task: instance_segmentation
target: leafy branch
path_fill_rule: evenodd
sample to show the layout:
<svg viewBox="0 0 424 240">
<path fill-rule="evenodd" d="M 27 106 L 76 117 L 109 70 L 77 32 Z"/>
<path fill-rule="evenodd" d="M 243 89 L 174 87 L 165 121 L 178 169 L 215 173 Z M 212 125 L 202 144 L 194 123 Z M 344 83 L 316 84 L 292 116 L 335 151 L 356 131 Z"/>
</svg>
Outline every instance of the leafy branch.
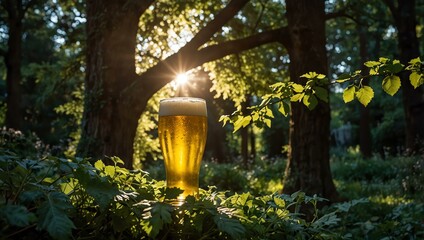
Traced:
<svg viewBox="0 0 424 240">
<path fill-rule="evenodd" d="M 290 106 L 291 102 L 296 102 L 303 103 L 309 110 L 313 110 L 318 104 L 320 100 L 328 103 L 328 88 L 330 85 L 350 83 L 343 89 L 343 99 L 345 103 L 351 102 L 356 98 L 360 103 L 366 107 L 374 97 L 374 92 L 373 87 L 363 84 L 363 80 L 373 77 L 378 77 L 382 78 L 382 89 L 391 96 L 394 96 L 398 91 L 401 85 L 400 74 L 405 72 L 409 73 L 409 80 L 411 84 L 415 89 L 424 84 L 424 64 L 419 57 L 411 60 L 406 66 L 399 61 L 381 57 L 376 61 L 368 61 L 363 64 L 369 69 L 368 73 L 364 73 L 358 70 L 348 74 L 342 74 L 331 82 L 326 75 L 314 72 L 310 72 L 299 76 L 306 79 L 306 83 L 304 85 L 292 82 L 279 82 L 271 85 L 271 93 L 264 95 L 260 104 L 252 106 L 248 108 L 250 112 L 245 116 L 239 108 L 230 115 L 222 115 L 219 120 L 224 125 L 231 122 L 234 126 L 234 132 L 251 124 L 261 127 L 264 125 L 271 128 L 271 120 L 274 116 L 271 107 L 277 105 L 280 113 L 287 117 L 290 110 Z"/>
</svg>

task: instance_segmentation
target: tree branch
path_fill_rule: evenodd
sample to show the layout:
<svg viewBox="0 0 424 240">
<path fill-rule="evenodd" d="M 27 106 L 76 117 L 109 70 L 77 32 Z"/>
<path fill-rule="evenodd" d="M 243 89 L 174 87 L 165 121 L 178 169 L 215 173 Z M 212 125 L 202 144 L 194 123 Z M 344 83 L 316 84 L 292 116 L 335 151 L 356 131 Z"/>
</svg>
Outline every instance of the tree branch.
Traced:
<svg viewBox="0 0 424 240">
<path fill-rule="evenodd" d="M 172 55 L 146 71 L 142 75 L 138 76 L 136 80 L 121 93 L 121 96 L 132 102 L 136 103 L 140 93 L 149 94 L 153 95 L 157 91 L 174 79 L 176 74 L 180 72 L 184 72 L 199 66 L 207 62 L 216 60 L 228 55 L 237 53 L 260 46 L 261 45 L 273 42 L 281 42 L 286 48 L 290 48 L 291 44 L 287 27 L 280 28 L 263 32 L 247 37 L 241 39 L 229 41 L 205 47 L 196 51 L 180 51 Z"/>
<path fill-rule="evenodd" d="M 209 41 L 212 36 L 223 26 L 230 20 L 232 19 L 237 12 L 242 9 L 249 0 L 233 0 L 216 15 L 212 21 L 211 21 L 194 36 L 192 40 L 185 45 L 180 51 L 185 51 L 196 50 L 208 41 Z"/>
<path fill-rule="evenodd" d="M 288 30 L 286 27 L 284 27 L 273 30 L 271 30 L 253 35 L 245 38 L 229 41 L 214 45 L 209 46 L 201 49 L 194 54 L 191 58 L 196 60 L 191 64 L 192 68 L 199 66 L 207 62 L 213 61 L 221 58 L 228 55 L 242 52 L 259 46 L 265 44 L 273 42 L 279 42 L 283 44 L 286 48 L 290 48 L 290 40 Z"/>
</svg>

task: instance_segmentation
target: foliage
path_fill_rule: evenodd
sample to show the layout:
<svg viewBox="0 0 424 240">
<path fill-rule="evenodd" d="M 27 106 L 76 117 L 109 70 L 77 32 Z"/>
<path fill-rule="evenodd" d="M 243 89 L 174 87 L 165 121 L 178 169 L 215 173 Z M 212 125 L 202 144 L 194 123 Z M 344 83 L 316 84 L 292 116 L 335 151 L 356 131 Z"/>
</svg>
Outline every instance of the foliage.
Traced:
<svg viewBox="0 0 424 240">
<path fill-rule="evenodd" d="M 9 149 L 18 152 L 22 156 L 28 156 L 39 157 L 43 156 L 49 152 L 48 148 L 34 133 L 24 134 L 20 131 L 4 127 L 0 129 L 0 149 Z"/>
<path fill-rule="evenodd" d="M 231 116 L 227 115 L 223 115 L 220 119 L 223 123 L 232 122 L 234 125 L 234 132 L 243 127 L 245 127 L 252 123 L 260 127 L 264 125 L 271 127 L 271 120 L 274 116 L 270 108 L 271 105 L 278 104 L 279 111 L 286 117 L 289 112 L 290 102 L 301 102 L 312 111 L 318 104 L 318 100 L 328 102 L 328 85 L 338 83 L 353 82 L 343 90 L 343 99 L 345 103 L 351 102 L 356 98 L 362 105 L 367 106 L 374 97 L 374 91 L 372 87 L 363 84 L 363 79 L 378 76 L 383 77 L 382 84 L 382 89 L 388 94 L 392 96 L 400 89 L 400 79 L 397 74 L 405 71 L 409 71 L 409 79 L 411 84 L 416 88 L 424 84 L 424 64 L 419 57 L 411 60 L 407 66 L 402 65 L 399 60 L 391 60 L 387 58 L 381 58 L 377 61 L 369 61 L 364 64 L 369 70 L 369 73 L 363 73 L 359 70 L 349 74 L 341 74 L 335 81 L 331 82 L 325 75 L 311 72 L 302 75 L 301 78 L 307 78 L 305 86 L 292 82 L 279 82 L 271 85 L 272 93 L 262 96 L 262 102 L 258 105 L 250 107 L 251 112 L 247 115 L 243 115 L 241 109 L 234 112 Z"/>
<path fill-rule="evenodd" d="M 266 189 L 266 184 L 278 179 L 286 163 L 280 159 L 257 159 L 253 170 L 239 169 L 237 163 L 222 165 L 206 162 L 202 168 L 201 184 L 206 190 L 201 189 L 197 197 L 188 197 L 182 206 L 174 207 L 171 202 L 181 191 L 177 189 L 166 189 L 165 182 L 152 179 L 146 171 L 121 169 L 122 160 L 115 158 L 109 159 L 115 164 L 106 166 L 101 160 L 92 164 L 86 159 L 70 159 L 48 156 L 37 147 L 28 152 L 31 138 L 9 130 L 3 137 L 0 153 L 0 206 L 1 238 L 38 239 L 80 239 L 84 238 L 99 239 L 138 239 L 142 238 L 165 239 L 169 238 L 196 239 L 358 239 L 366 238 L 377 239 L 388 237 L 416 239 L 424 236 L 423 213 L 423 203 L 414 199 L 422 199 L 423 159 L 418 157 L 401 157 L 384 160 L 376 158 L 367 161 L 359 159 L 359 155 L 353 152 L 349 155 L 341 155 L 333 159 L 333 174 L 339 189 L 343 195 L 355 200 L 331 205 L 319 212 L 317 205 L 326 202 L 317 196 L 309 197 L 300 192 L 289 195 L 279 194 Z M 20 150 L 19 154 L 11 153 L 11 149 Z M 205 185 L 217 184 L 218 188 Z M 224 191 L 232 187 L 234 192 Z"/>
<path fill-rule="evenodd" d="M 424 235 L 424 209 L 422 185 L 423 176 L 422 165 L 424 159 L 421 157 L 407 157 L 401 156 L 389 158 L 384 160 L 375 156 L 373 158 L 365 160 L 361 158 L 359 154 L 344 154 L 333 159 L 332 172 L 338 189 L 342 196 L 351 199 L 362 199 L 365 201 L 357 208 L 352 208 L 349 214 L 343 216 L 339 225 L 334 231 L 343 232 L 346 239 L 421 239 Z M 334 212 L 334 207 L 338 208 L 343 207 L 343 203 L 331 206 L 329 210 Z"/>
<path fill-rule="evenodd" d="M 177 237 L 185 239 L 220 238 L 279 239 L 283 237 L 290 239 L 327 238 L 335 235 L 327 229 L 338 222 L 339 218 L 333 213 L 319 217 L 316 206 L 321 199 L 317 197 L 308 197 L 299 191 L 291 196 L 274 194 L 256 197 L 248 193 L 228 195 L 224 192 L 218 192 L 213 187 L 208 190 L 201 190 L 197 197 L 188 197 L 185 204 L 179 207 L 173 207 L 170 203 L 181 191 L 177 189 L 166 189 L 164 182 L 151 179 L 145 171 L 131 171 L 117 166 L 123 162 L 116 158 L 110 159 L 116 164 L 107 166 L 98 160 L 93 166 L 85 159 L 69 159 L 53 157 L 37 158 L 23 158 L 3 149 L 0 160 L 1 179 L 0 184 L 1 197 L 0 202 L 0 220 L 2 224 L 1 237 L 26 239 L 41 238 L 66 239 L 73 238 L 115 239 L 164 238 Z M 315 217 L 308 221 L 301 213 L 302 208 L 312 209 Z"/>
</svg>

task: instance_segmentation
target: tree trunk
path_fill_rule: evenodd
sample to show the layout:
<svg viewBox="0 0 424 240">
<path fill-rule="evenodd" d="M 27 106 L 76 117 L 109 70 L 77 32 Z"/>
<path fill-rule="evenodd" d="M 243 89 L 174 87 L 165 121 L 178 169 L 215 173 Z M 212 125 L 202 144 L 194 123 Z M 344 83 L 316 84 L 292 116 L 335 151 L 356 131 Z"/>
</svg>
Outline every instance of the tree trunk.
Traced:
<svg viewBox="0 0 424 240">
<path fill-rule="evenodd" d="M 330 127 L 330 111 L 329 104 L 321 101 L 314 110 L 310 111 L 304 106 L 298 103 L 293 103 L 291 108 L 290 131 L 290 148 L 289 159 L 285 175 L 283 192 L 290 193 L 301 190 L 310 195 L 316 194 L 332 201 L 336 200 L 338 196 L 333 182 L 329 163 Z M 286 0 L 289 33 L 292 45 L 288 50 L 290 57 L 290 77 L 292 81 L 303 84 L 305 83 L 304 79 L 298 77 L 310 71 L 326 74 L 328 70 L 327 61 L 326 48 L 324 0 Z"/>
<path fill-rule="evenodd" d="M 421 87 L 416 89 L 410 84 L 408 74 L 401 75 L 402 83 L 402 91 L 403 101 L 406 123 L 406 146 L 407 150 L 416 153 L 423 144 L 424 134 L 424 101 L 423 88 Z M 416 33 L 416 21 L 415 0 L 406 0 L 402 1 L 398 0 L 398 5 L 394 13 L 392 12 L 398 32 L 398 46 L 400 53 L 400 60 L 404 65 L 410 60 L 419 56 L 419 45 Z"/>
<path fill-rule="evenodd" d="M 251 155 L 252 159 L 255 159 L 256 157 L 256 138 L 253 127 L 250 127 L 249 136 L 250 152 L 250 157 Z"/>
<path fill-rule="evenodd" d="M 5 63 L 7 71 L 6 75 L 7 93 L 6 101 L 7 105 L 6 118 L 6 126 L 10 128 L 21 130 L 23 120 L 21 108 L 21 88 L 20 84 L 21 80 L 21 70 L 22 36 L 22 27 L 23 11 L 21 2 L 8 1 L 6 4 L 8 4 L 6 9 L 8 13 L 8 23 L 9 29 L 8 49 L 5 56 Z"/>
<path fill-rule="evenodd" d="M 82 137 L 78 149 L 78 154 L 84 156 L 90 156 L 96 159 L 101 159 L 105 156 L 118 156 L 123 159 L 127 168 L 132 168 L 133 144 L 139 117 L 151 95 L 139 92 L 139 100 L 141 104 L 133 105 L 132 99 L 127 99 L 121 92 L 136 79 L 134 58 L 135 54 L 136 36 L 141 12 L 134 8 L 118 1 L 108 1 L 92 0 L 87 2 L 87 72 L 85 82 L 85 103 L 82 127 Z"/>
<path fill-rule="evenodd" d="M 372 141 L 370 125 L 370 117 L 369 108 L 365 107 L 360 103 L 360 119 L 359 136 L 359 140 L 360 150 L 363 157 L 368 158 L 372 157 Z M 368 45 L 367 32 L 364 26 L 358 25 L 357 29 L 359 36 L 359 43 L 361 64 L 361 70 L 364 74 L 368 71 L 367 67 L 362 64 L 368 60 Z M 365 78 L 363 81 L 364 86 L 369 84 L 369 78 Z"/>
</svg>

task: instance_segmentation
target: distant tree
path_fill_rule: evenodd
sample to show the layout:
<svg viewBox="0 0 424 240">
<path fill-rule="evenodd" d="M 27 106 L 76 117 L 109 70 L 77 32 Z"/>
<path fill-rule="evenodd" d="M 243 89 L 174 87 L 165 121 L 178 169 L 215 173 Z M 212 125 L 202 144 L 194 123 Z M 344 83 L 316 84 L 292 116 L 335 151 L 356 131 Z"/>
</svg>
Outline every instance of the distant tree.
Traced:
<svg viewBox="0 0 424 240">
<path fill-rule="evenodd" d="M 8 36 L 7 49 L 3 54 L 6 67 L 6 73 L 7 95 L 6 100 L 7 104 L 6 121 L 6 126 L 12 128 L 20 130 L 22 126 L 23 118 L 21 103 L 22 98 L 21 81 L 21 69 L 22 47 L 23 20 L 28 9 L 36 3 L 36 0 L 29 1 L 19 0 L 1 0 L 1 7 L 6 11 L 7 15 Z"/>
<path fill-rule="evenodd" d="M 330 132 L 330 111 L 329 104 L 320 101 L 315 109 L 310 111 L 300 103 L 294 103 L 291 105 L 290 124 L 290 134 L 289 141 L 290 147 L 288 164 L 286 170 L 284 182 L 284 192 L 291 193 L 300 189 L 309 194 L 318 194 L 332 200 L 339 198 L 331 176 L 329 160 Z M 307 79 L 299 77 L 304 74 L 312 71 L 327 74 L 328 68 L 327 58 L 325 44 L 326 46 L 325 21 L 326 23 L 325 4 L 324 0 L 286 0 L 289 35 L 288 51 L 290 56 L 290 79 L 294 82 L 304 84 Z"/>
<path fill-rule="evenodd" d="M 419 48 L 419 44 L 416 31 L 417 22 L 416 17 L 416 5 L 415 0 L 384 0 L 392 15 L 398 32 L 398 45 L 400 61 L 405 64 L 411 59 L 419 57 L 420 53 Z M 401 76 L 402 84 L 402 93 L 406 124 L 406 148 L 410 151 L 417 152 L 423 143 L 424 135 L 424 93 L 422 87 L 416 89 L 410 84 L 407 73 Z"/>
</svg>

